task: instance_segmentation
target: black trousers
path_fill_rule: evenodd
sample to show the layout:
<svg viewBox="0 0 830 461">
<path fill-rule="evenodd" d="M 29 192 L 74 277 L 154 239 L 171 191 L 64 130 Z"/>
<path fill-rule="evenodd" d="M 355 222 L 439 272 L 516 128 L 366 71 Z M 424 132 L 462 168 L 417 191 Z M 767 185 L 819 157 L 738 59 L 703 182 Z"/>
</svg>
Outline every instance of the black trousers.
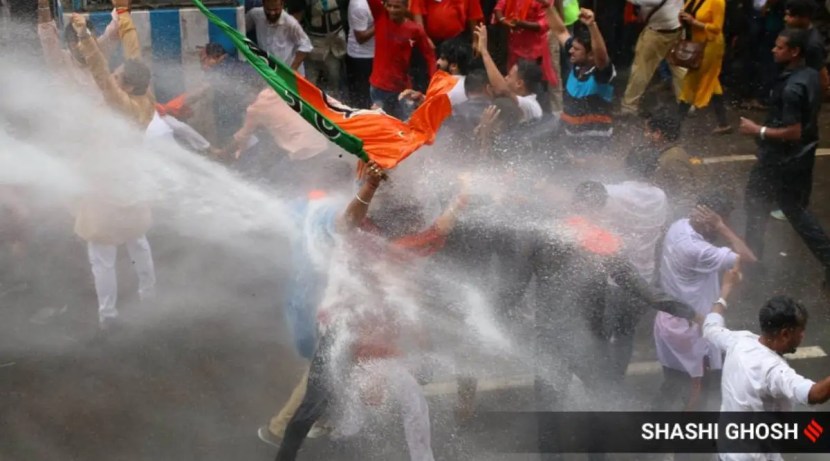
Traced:
<svg viewBox="0 0 830 461">
<path fill-rule="evenodd" d="M 346 55 L 346 66 L 348 85 L 348 104 L 353 107 L 367 109 L 371 106 L 371 102 L 369 90 L 370 85 L 369 80 L 372 70 L 373 58 L 356 58 Z"/>
<path fill-rule="evenodd" d="M 312 359 L 309 372 L 306 393 L 301 404 L 287 426 L 281 446 L 276 457 L 276 461 L 291 461 L 296 460 L 298 452 L 314 423 L 323 416 L 329 407 L 333 393 L 332 377 L 331 352 L 334 334 L 330 331 L 322 336 Z"/>
<path fill-rule="evenodd" d="M 786 168 L 756 164 L 751 171 L 745 193 L 745 204 L 747 219 L 745 240 L 758 258 L 762 257 L 764 249 L 764 234 L 769 212 L 776 201 L 796 232 L 827 271 L 830 266 L 830 240 L 815 216 L 808 210 L 808 206 L 812 188 L 812 161 L 809 166 L 798 168 Z"/>
</svg>

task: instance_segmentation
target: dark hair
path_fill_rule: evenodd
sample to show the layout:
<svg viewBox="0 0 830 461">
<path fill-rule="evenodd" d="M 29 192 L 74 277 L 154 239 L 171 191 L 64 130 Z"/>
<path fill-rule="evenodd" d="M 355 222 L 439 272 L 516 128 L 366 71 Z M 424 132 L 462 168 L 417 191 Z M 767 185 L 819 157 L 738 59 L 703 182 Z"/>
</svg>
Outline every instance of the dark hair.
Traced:
<svg viewBox="0 0 830 461">
<path fill-rule="evenodd" d="M 472 52 L 471 47 L 467 41 L 459 37 L 443 42 L 439 47 L 438 54 L 439 58 L 446 59 L 450 65 L 454 64 L 458 67 L 460 75 L 468 75 Z"/>
<path fill-rule="evenodd" d="M 660 150 L 649 146 L 640 146 L 632 149 L 625 158 L 624 165 L 625 171 L 631 176 L 635 178 L 649 179 L 653 176 L 659 165 L 659 159 L 662 153 Z"/>
<path fill-rule="evenodd" d="M 705 206 L 724 218 L 731 214 L 734 209 L 734 204 L 727 194 L 722 191 L 712 191 L 698 197 L 696 205 L 700 205 Z"/>
<path fill-rule="evenodd" d="M 217 58 L 221 57 L 227 53 L 225 49 L 221 44 L 213 42 L 205 44 L 205 53 L 208 57 Z"/>
<path fill-rule="evenodd" d="M 812 19 L 816 13 L 816 4 L 815 0 L 789 0 L 786 4 L 785 11 L 792 16 Z"/>
<path fill-rule="evenodd" d="M 800 49 L 799 56 L 803 58 L 805 54 L 809 40 L 809 32 L 803 29 L 787 28 L 780 32 L 779 37 L 784 37 L 787 41 L 787 46 L 792 49 Z"/>
<path fill-rule="evenodd" d="M 592 44 L 591 37 L 589 29 L 580 22 L 574 25 L 573 41 L 581 44 L 585 48 L 586 52 L 592 52 Z"/>
<path fill-rule="evenodd" d="M 674 111 L 660 110 L 654 113 L 647 121 L 647 126 L 649 130 L 659 132 L 664 138 L 670 142 L 674 142 L 679 139 L 681 127 L 681 121 Z"/>
<path fill-rule="evenodd" d="M 487 85 L 489 85 L 489 79 L 485 70 L 483 69 L 474 69 L 464 78 L 464 90 L 467 95 L 471 94 L 482 93 L 486 90 Z"/>
<path fill-rule="evenodd" d="M 151 78 L 151 72 L 147 65 L 141 61 L 133 59 L 129 59 L 124 62 L 123 77 L 124 83 L 133 87 L 132 93 L 135 95 L 144 95 L 148 91 Z"/>
<path fill-rule="evenodd" d="M 806 309 L 802 304 L 787 296 L 779 295 L 768 300 L 761 308 L 759 312 L 759 319 L 761 331 L 766 335 L 773 336 L 777 334 L 782 330 L 787 328 L 804 327 L 808 320 L 808 313 Z"/>
<path fill-rule="evenodd" d="M 608 194 L 606 188 L 602 183 L 595 181 L 586 181 L 577 185 L 574 192 L 574 205 L 593 210 L 599 209 L 605 206 L 608 198 Z"/>
<path fill-rule="evenodd" d="M 537 96 L 537 101 L 542 109 L 543 113 L 551 113 L 552 111 L 550 98 L 547 92 L 547 88 L 543 80 L 543 73 L 541 67 L 538 63 L 528 60 L 520 59 L 516 64 L 518 72 L 519 78 L 524 82 L 525 86 L 529 91 Z"/>
</svg>

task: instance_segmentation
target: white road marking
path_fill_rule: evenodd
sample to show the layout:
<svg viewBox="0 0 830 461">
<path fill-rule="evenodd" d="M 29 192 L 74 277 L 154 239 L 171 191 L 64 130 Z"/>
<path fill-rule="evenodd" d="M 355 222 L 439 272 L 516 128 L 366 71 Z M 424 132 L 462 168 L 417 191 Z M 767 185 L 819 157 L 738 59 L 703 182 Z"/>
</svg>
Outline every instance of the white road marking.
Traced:
<svg viewBox="0 0 830 461">
<path fill-rule="evenodd" d="M 488 392 L 512 389 L 533 387 L 533 375 L 528 374 L 509 377 L 492 377 L 479 379 L 477 388 L 478 392 Z M 457 383 L 453 381 L 430 383 L 422 386 L 425 396 L 436 396 L 453 395 L 457 393 Z M 641 362 L 631 363 L 627 370 L 627 376 L 638 376 L 659 374 L 663 368 L 658 362 Z M 789 360 L 800 360 L 827 357 L 827 353 L 819 346 L 799 347 L 795 353 L 784 355 Z"/>
<path fill-rule="evenodd" d="M 743 161 L 752 161 L 756 159 L 755 155 L 731 155 L 729 156 L 711 157 L 703 158 L 702 160 L 704 164 L 708 164 L 727 163 Z M 816 157 L 830 156 L 830 148 L 821 148 L 817 150 Z"/>
</svg>

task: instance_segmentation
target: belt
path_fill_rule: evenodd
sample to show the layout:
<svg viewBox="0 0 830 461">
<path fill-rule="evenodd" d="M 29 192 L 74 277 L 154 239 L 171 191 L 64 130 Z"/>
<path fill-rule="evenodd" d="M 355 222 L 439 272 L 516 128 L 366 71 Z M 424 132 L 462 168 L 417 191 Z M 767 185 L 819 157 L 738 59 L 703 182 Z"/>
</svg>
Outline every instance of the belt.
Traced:
<svg viewBox="0 0 830 461">
<path fill-rule="evenodd" d="M 676 27 L 678 28 L 670 29 L 659 29 L 661 30 L 655 29 L 650 29 L 653 30 L 655 32 L 663 34 L 667 34 L 674 33 L 681 30 L 681 27 Z"/>
</svg>

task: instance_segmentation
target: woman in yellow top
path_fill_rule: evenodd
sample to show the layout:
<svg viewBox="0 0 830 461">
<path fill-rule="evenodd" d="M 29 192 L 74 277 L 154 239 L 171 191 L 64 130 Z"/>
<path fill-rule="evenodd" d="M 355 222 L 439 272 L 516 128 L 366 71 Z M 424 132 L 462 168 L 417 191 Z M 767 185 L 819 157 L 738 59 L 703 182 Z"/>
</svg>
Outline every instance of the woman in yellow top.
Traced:
<svg viewBox="0 0 830 461">
<path fill-rule="evenodd" d="M 690 70 L 685 77 L 679 100 L 681 116 L 686 116 L 691 106 L 700 109 L 712 104 L 719 126 L 714 130 L 714 134 L 724 134 L 732 132 L 732 128 L 728 123 L 723 98 L 723 91 L 719 80 L 725 49 L 723 30 L 725 11 L 725 0 L 687 0 L 684 10 L 680 13 L 679 18 L 682 23 L 691 30 L 691 41 L 702 43 L 706 43 L 702 62 L 700 67 L 696 70 Z"/>
</svg>

